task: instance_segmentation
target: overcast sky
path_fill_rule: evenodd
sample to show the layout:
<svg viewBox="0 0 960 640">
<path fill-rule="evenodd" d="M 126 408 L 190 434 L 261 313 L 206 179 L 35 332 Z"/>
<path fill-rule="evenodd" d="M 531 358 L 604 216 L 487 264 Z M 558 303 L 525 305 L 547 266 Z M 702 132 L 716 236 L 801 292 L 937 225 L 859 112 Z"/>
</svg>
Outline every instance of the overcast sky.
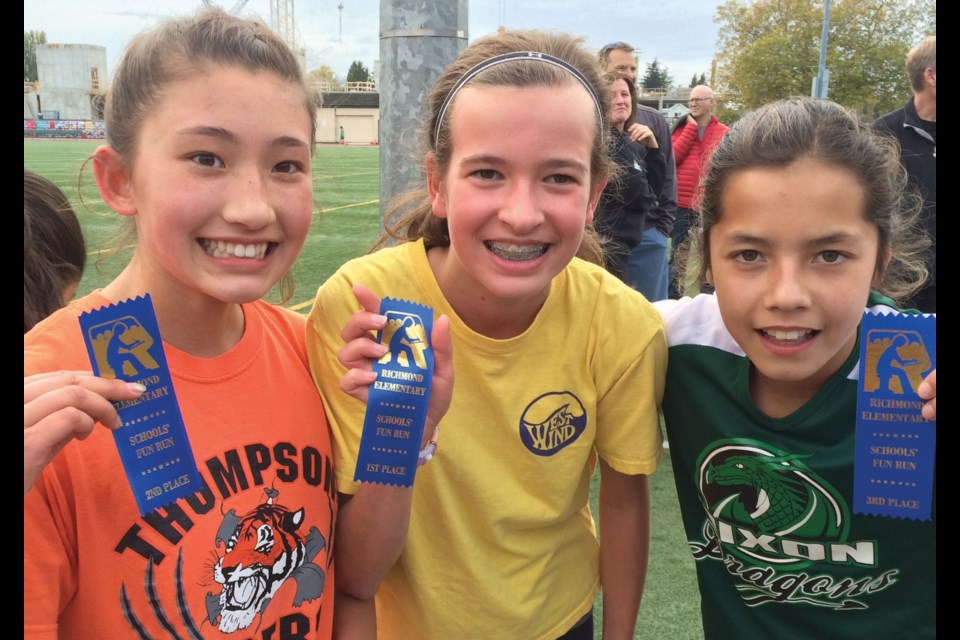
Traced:
<svg viewBox="0 0 960 640">
<path fill-rule="evenodd" d="M 656 0 L 469 0 L 469 40 L 495 31 L 500 26 L 564 31 L 585 37 L 588 45 L 597 49 L 612 41 L 625 40 L 640 50 L 640 77 L 654 57 L 667 67 L 676 84 L 687 85 L 692 75 L 703 73 L 709 78 L 717 31 L 713 18 L 720 0 L 681 0 L 675 3 Z M 201 0 L 24 0 L 24 30 L 43 30 L 49 43 L 90 44 L 106 47 L 109 74 L 127 41 L 138 32 L 149 28 L 165 17 L 190 13 L 202 5 Z M 379 0 L 295 0 L 295 19 L 299 37 L 306 49 L 308 70 L 326 63 L 343 80 L 352 61 L 360 60 L 372 71 L 379 54 Z M 270 0 L 248 0 L 240 15 L 256 14 L 269 24 Z M 214 0 L 214 4 L 231 9 L 243 0 Z"/>
</svg>

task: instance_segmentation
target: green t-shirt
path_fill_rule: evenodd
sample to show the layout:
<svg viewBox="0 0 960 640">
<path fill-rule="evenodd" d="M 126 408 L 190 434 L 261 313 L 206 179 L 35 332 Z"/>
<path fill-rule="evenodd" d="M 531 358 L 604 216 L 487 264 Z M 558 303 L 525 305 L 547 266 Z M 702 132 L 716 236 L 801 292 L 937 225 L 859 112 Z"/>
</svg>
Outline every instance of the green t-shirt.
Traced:
<svg viewBox="0 0 960 640">
<path fill-rule="evenodd" d="M 696 561 L 705 634 L 709 638 L 924 638 L 936 636 L 936 496 L 931 522 L 853 514 L 853 470 L 858 367 L 858 348 L 816 396 L 790 416 L 775 420 L 757 410 L 749 394 L 750 363 L 723 325 L 714 295 L 656 305 L 664 315 L 669 345 L 669 367 L 663 408 L 676 483 L 688 543 Z"/>
</svg>

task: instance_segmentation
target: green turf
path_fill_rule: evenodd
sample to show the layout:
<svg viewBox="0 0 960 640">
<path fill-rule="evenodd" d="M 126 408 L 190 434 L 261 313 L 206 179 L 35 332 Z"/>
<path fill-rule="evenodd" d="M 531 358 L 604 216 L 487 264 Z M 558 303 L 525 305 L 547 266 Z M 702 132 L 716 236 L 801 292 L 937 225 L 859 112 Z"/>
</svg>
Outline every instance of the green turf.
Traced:
<svg viewBox="0 0 960 640">
<path fill-rule="evenodd" d="M 635 638 L 654 638 L 674 640 L 695 640 L 704 638 L 699 613 L 700 598 L 696 583 L 694 563 L 685 541 L 673 477 L 673 470 L 669 452 L 665 450 L 664 455 L 655 473 L 650 476 L 651 510 L 651 531 L 650 556 L 644 594 Z M 595 604 L 595 640 L 602 640 L 602 595 L 598 595 Z M 594 518 L 598 515 L 597 501 L 599 480 L 599 468 L 592 479 L 590 501 Z"/>
<path fill-rule="evenodd" d="M 322 146 L 317 148 L 313 164 L 315 220 L 294 270 L 296 294 L 287 305 L 302 312 L 307 312 L 316 288 L 345 261 L 365 253 L 379 235 L 379 153 L 378 147 Z M 659 469 L 651 478 L 652 514 L 651 554 L 644 598 L 636 637 L 678 640 L 703 638 L 699 617 L 699 595 L 697 591 L 692 558 L 687 548 L 680 519 L 669 456 L 665 455 Z M 130 245 L 117 244 L 117 236 L 124 228 L 124 220 L 108 210 L 98 198 L 89 165 L 84 172 L 81 200 L 78 190 L 78 177 L 81 165 L 97 146 L 97 141 L 73 140 L 28 140 L 24 139 L 24 167 L 45 176 L 59 186 L 72 201 L 82 224 L 90 258 L 77 295 L 82 295 L 109 282 L 124 266 L 130 254 Z M 595 637 L 601 638 L 602 620 L 598 606 Z M 596 514 L 596 491 L 594 486 L 591 499 Z"/>
<path fill-rule="evenodd" d="M 699 608 L 700 598 L 696 583 L 694 562 L 685 540 L 673 477 L 673 468 L 666 450 L 658 469 L 650 478 L 651 500 L 651 550 L 644 597 L 639 618 L 637 638 L 655 638 L 675 640 L 694 640 L 703 637 Z"/>
</svg>

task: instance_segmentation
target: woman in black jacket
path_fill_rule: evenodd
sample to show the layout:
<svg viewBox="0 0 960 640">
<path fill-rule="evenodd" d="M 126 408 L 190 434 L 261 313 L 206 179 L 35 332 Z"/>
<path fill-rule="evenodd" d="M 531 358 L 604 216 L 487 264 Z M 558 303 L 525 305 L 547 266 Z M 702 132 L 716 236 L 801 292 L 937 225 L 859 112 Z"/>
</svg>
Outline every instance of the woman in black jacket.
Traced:
<svg viewBox="0 0 960 640">
<path fill-rule="evenodd" d="M 634 123 L 637 102 L 633 83 L 623 73 L 616 72 L 605 75 L 613 100 L 607 123 L 610 130 L 612 151 L 621 171 L 619 178 L 610 182 L 602 194 L 595 219 L 595 228 L 605 240 L 606 266 L 607 270 L 626 282 L 627 260 L 632 248 L 641 241 L 647 213 L 656 206 L 656 195 L 661 190 L 665 173 L 665 161 L 653 131 L 647 127 L 639 126 L 644 129 L 636 143 L 624 132 Z M 640 143 L 648 148 L 645 159 L 638 152 Z"/>
</svg>

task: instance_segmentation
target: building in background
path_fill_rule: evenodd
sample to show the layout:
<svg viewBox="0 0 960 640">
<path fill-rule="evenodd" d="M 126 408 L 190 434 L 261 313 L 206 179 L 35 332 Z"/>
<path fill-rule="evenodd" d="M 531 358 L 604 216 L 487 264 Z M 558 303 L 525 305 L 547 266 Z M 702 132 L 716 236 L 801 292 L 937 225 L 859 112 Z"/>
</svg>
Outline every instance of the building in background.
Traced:
<svg viewBox="0 0 960 640">
<path fill-rule="evenodd" d="M 83 44 L 43 44 L 36 47 L 39 106 L 38 119 L 51 120 L 102 120 L 104 99 L 108 83 L 106 47 Z"/>
<path fill-rule="evenodd" d="M 343 126 L 345 135 L 344 143 L 350 145 L 358 145 L 379 144 L 379 103 L 380 95 L 370 82 L 370 89 L 360 90 L 351 87 L 346 91 L 322 92 L 323 104 L 317 115 L 317 143 L 334 143 L 338 141 L 339 127 Z"/>
</svg>

